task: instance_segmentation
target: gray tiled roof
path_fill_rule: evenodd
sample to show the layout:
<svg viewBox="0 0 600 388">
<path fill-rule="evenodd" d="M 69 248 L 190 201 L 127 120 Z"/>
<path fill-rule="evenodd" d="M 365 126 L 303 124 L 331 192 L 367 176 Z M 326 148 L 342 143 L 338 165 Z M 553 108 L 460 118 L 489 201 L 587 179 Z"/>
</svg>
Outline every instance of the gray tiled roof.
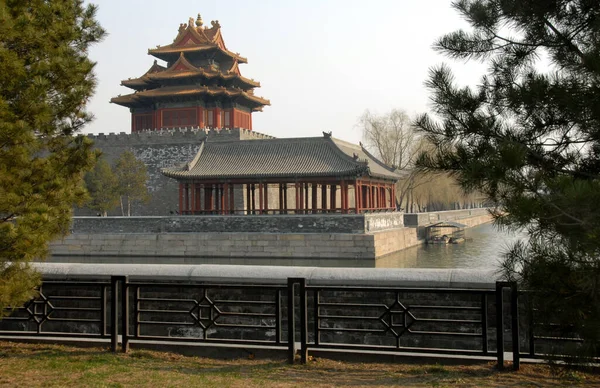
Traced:
<svg viewBox="0 0 600 388">
<path fill-rule="evenodd" d="M 379 178 L 395 180 L 400 178 L 397 172 L 381 163 L 360 147 L 328 136 L 322 137 L 298 138 L 286 138 L 257 140 L 218 142 L 204 141 L 194 159 L 182 167 L 162 168 L 163 174 L 173 178 L 186 179 L 284 178 L 307 177 L 327 177 L 354 178 L 366 175 Z"/>
</svg>

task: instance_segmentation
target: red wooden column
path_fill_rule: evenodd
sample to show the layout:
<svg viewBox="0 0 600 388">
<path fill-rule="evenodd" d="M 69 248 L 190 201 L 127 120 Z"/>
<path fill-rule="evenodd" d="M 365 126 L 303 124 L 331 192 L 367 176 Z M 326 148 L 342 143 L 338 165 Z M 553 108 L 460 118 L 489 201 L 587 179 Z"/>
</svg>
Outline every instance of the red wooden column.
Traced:
<svg viewBox="0 0 600 388">
<path fill-rule="evenodd" d="M 222 109 L 218 108 L 215 108 L 213 111 L 213 123 L 215 128 L 219 129 L 223 128 L 223 126 L 221 120 L 221 115 Z"/>
<path fill-rule="evenodd" d="M 295 188 L 295 207 L 294 214 L 298 214 L 300 205 L 299 206 L 300 198 L 300 188 L 298 182 L 295 182 L 294 186 Z"/>
<path fill-rule="evenodd" d="M 264 186 L 264 194 L 263 201 L 264 199 L 264 204 L 263 208 L 265 213 L 268 214 L 269 206 L 268 186 L 268 183 L 265 183 Z"/>
<path fill-rule="evenodd" d="M 234 188 L 234 184 L 230 184 L 228 185 L 229 191 L 229 196 L 228 194 L 229 202 L 228 208 L 229 210 L 229 214 L 234 214 L 236 209 L 235 210 L 235 206 L 234 193 L 235 193 Z"/>
<path fill-rule="evenodd" d="M 193 181 L 191 184 L 190 182 L 190 214 L 195 214 L 196 202 L 196 185 Z"/>
<path fill-rule="evenodd" d="M 305 200 L 304 206 L 305 210 L 305 214 L 308 214 L 309 212 L 309 183 L 306 183 L 304 184 Z"/>
<path fill-rule="evenodd" d="M 195 213 L 200 213 L 201 209 L 201 184 L 197 183 L 195 185 L 195 205 L 194 209 Z"/>
<path fill-rule="evenodd" d="M 189 183 L 187 183 L 185 184 L 184 193 L 184 205 L 186 214 L 189 212 L 190 208 L 189 188 Z"/>
<path fill-rule="evenodd" d="M 205 213 L 209 213 L 211 212 L 213 208 L 212 203 L 212 185 L 204 185 L 204 207 Z"/>
<path fill-rule="evenodd" d="M 183 186 L 184 184 L 180 182 L 179 185 L 179 214 L 183 214 Z"/>
<path fill-rule="evenodd" d="M 343 180 L 341 181 L 340 182 L 340 198 L 341 206 L 340 204 L 341 213 L 344 213 L 345 205 L 345 195 L 344 186 L 345 182 Z"/>
<path fill-rule="evenodd" d="M 278 188 L 278 198 L 279 214 L 283 214 L 283 187 L 281 183 L 279 183 Z"/>
<path fill-rule="evenodd" d="M 321 210 L 323 213 L 327 212 L 327 185 L 325 184 L 321 184 Z"/>
<path fill-rule="evenodd" d="M 256 211 L 255 188 L 256 190 L 255 184 L 252 184 L 251 187 L 251 205 L 252 203 L 251 211 L 252 209 L 252 214 L 256 214 L 255 209 Z"/>
<path fill-rule="evenodd" d="M 259 214 L 263 214 L 263 192 L 262 183 L 260 183 L 258 184 L 259 198 Z"/>
<path fill-rule="evenodd" d="M 331 209 L 334 213 L 336 211 L 336 207 L 337 197 L 336 199 L 337 185 L 335 184 L 331 184 L 330 187 L 330 195 Z"/>
<path fill-rule="evenodd" d="M 347 214 L 348 212 L 349 205 L 348 194 L 348 184 L 346 181 L 342 181 L 341 193 L 342 199 L 342 213 Z"/>
<path fill-rule="evenodd" d="M 318 198 L 317 189 L 317 184 L 313 182 L 312 185 L 312 212 L 313 214 L 317 213 L 318 207 L 317 196 Z"/>
<path fill-rule="evenodd" d="M 197 123 L 196 123 L 199 128 L 203 128 L 203 122 L 202 107 L 198 106 L 197 109 L 196 113 L 197 117 Z"/>
<path fill-rule="evenodd" d="M 359 181 L 355 180 L 355 210 L 357 215 L 361 212 L 362 204 L 362 194 L 361 196 L 362 187 Z"/>
<path fill-rule="evenodd" d="M 287 183 L 283 183 L 285 184 L 282 184 L 283 188 L 283 202 L 284 214 L 288 214 L 288 207 L 287 188 Z"/>
<path fill-rule="evenodd" d="M 304 183 L 299 183 L 299 203 L 297 207 L 298 209 L 300 214 L 302 214 L 304 211 Z"/>
<path fill-rule="evenodd" d="M 356 179 L 353 183 L 354 197 L 354 201 L 353 206 L 354 204 L 355 211 L 358 210 L 358 197 L 357 188 Z"/>
<path fill-rule="evenodd" d="M 229 197 L 230 193 L 229 188 L 229 184 L 224 182 L 223 187 L 223 210 L 222 214 L 228 214 L 229 212 L 230 202 Z"/>
<path fill-rule="evenodd" d="M 191 195 L 190 202 L 190 210 L 191 214 L 195 214 L 196 206 L 196 185 L 193 181 L 190 185 L 190 197 Z"/>
<path fill-rule="evenodd" d="M 244 214 L 250 214 L 251 206 L 251 202 L 250 204 L 251 199 L 251 195 L 250 184 L 246 184 L 246 213 Z"/>
<path fill-rule="evenodd" d="M 370 191 L 371 205 L 370 207 L 372 211 L 376 206 L 375 201 L 375 188 L 373 184 L 371 182 L 370 187 Z"/>
</svg>

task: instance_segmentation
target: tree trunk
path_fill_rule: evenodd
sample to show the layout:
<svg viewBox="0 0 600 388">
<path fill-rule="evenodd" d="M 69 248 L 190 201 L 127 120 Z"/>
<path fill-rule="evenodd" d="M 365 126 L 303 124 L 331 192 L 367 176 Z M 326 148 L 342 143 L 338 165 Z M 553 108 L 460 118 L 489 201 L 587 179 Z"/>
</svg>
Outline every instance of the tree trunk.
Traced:
<svg viewBox="0 0 600 388">
<path fill-rule="evenodd" d="M 131 215 L 131 203 L 129 195 L 127 198 L 127 216 L 130 217 Z"/>
<path fill-rule="evenodd" d="M 125 215 L 124 211 L 123 200 L 123 196 L 118 197 L 120 198 L 120 205 L 122 216 L 124 216 Z"/>
</svg>

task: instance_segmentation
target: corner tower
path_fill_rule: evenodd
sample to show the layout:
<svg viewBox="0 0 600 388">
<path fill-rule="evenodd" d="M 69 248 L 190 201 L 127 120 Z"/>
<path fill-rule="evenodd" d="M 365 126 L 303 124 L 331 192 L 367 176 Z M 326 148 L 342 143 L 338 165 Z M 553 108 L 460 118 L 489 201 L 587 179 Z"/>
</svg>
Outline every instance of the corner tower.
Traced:
<svg viewBox="0 0 600 388">
<path fill-rule="evenodd" d="M 190 18 L 188 23 L 179 25 L 179 32 L 172 44 L 148 50 L 148 54 L 167 63 L 164 67 L 155 60 L 151 68 L 139 78 L 123 80 L 121 85 L 133 89 L 134 93 L 112 98 L 110 102 L 130 108 L 132 117 L 131 128 L 132 132 L 151 129 L 190 127 L 213 128 L 235 128 L 252 129 L 252 113 L 270 104 L 269 100 L 254 95 L 254 88 L 259 87 L 260 83 L 242 76 L 238 64 L 247 63 L 247 59 L 226 49 L 218 21 L 211 21 L 211 27 L 204 26 L 200 14 L 196 20 Z"/>
</svg>

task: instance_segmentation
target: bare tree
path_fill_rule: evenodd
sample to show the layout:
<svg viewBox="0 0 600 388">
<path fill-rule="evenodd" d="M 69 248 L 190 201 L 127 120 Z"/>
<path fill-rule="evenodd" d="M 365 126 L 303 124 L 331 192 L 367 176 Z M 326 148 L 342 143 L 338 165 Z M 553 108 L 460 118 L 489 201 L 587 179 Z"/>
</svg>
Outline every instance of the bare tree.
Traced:
<svg viewBox="0 0 600 388">
<path fill-rule="evenodd" d="M 435 152 L 432 144 L 415 129 L 409 116 L 402 110 L 396 109 L 382 115 L 378 115 L 366 110 L 358 120 L 358 125 L 362 129 L 364 146 L 386 164 L 399 170 L 403 176 L 396 185 L 396 203 L 407 212 L 453 209 L 472 205 L 473 199 L 459 190 L 454 179 L 447 175 L 423 170 L 415 166 L 417 156 L 421 153 Z"/>
<path fill-rule="evenodd" d="M 414 164 L 416 157 L 423 149 L 425 142 L 414 129 L 410 117 L 402 110 L 394 109 L 387 114 L 378 115 L 366 110 L 358 120 L 358 124 L 362 130 L 365 147 L 378 156 L 385 164 L 395 167 L 405 175 L 397 184 L 397 204 L 403 205 L 405 201 L 409 201 L 411 192 L 416 186 L 424 183 L 424 179 L 416 180 L 419 173 Z"/>
<path fill-rule="evenodd" d="M 418 144 L 418 135 L 414 130 L 409 117 L 403 110 L 395 109 L 388 113 L 381 115 L 376 115 L 367 110 L 363 114 L 359 119 L 359 124 L 362 130 L 364 143 L 367 148 L 374 151 L 383 162 L 400 170 L 404 171 L 413 167 Z"/>
</svg>

